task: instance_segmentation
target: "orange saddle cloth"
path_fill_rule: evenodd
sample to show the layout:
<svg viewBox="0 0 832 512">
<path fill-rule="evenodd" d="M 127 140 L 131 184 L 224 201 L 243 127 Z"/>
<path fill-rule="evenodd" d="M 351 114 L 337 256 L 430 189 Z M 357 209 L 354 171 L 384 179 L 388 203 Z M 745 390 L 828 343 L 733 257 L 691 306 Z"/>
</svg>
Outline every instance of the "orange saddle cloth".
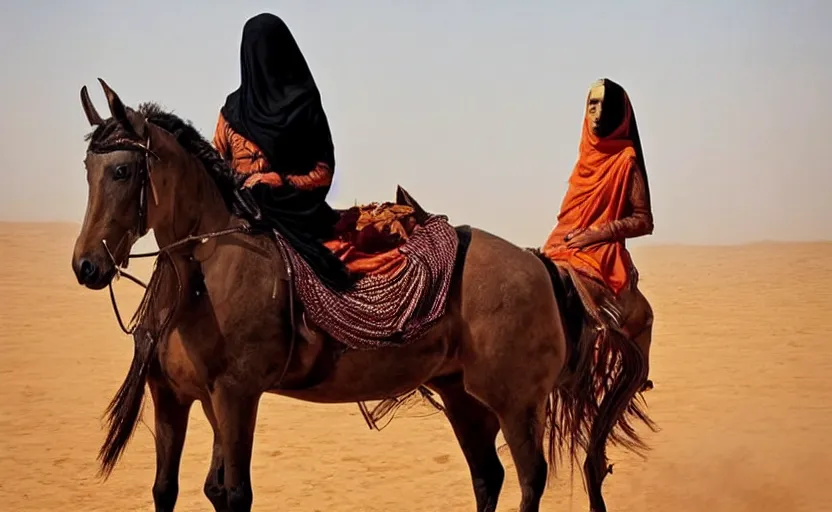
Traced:
<svg viewBox="0 0 832 512">
<path fill-rule="evenodd" d="M 406 255 L 399 250 L 404 245 L 417 225 L 412 207 L 388 202 L 356 206 L 340 212 L 341 217 L 336 227 L 336 238 L 323 244 L 340 258 L 351 272 L 363 276 L 367 275 L 394 276 L 406 263 Z"/>
</svg>

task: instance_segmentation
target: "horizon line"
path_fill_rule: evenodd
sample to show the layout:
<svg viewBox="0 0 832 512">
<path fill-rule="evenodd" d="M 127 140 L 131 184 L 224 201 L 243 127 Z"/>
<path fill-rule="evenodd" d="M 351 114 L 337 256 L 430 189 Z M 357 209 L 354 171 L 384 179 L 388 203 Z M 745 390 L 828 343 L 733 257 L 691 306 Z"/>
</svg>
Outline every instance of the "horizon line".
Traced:
<svg viewBox="0 0 832 512">
<path fill-rule="evenodd" d="M 741 242 L 719 243 L 669 242 L 651 242 L 643 236 L 636 239 L 632 239 L 630 244 L 628 250 L 644 248 L 649 248 L 653 249 L 686 247 L 697 248 L 710 248 L 743 247 L 759 245 L 815 245 L 832 244 L 832 239 L 777 240 L 775 239 L 767 239 L 753 240 Z M 13 225 L 26 226 L 46 225 L 57 226 L 80 226 L 82 222 L 62 220 L 49 221 L 31 220 L 6 220 L 0 219 L 0 227 Z M 141 240 L 147 239 L 149 235 L 145 235 Z M 500 236 L 510 242 L 508 238 Z"/>
</svg>

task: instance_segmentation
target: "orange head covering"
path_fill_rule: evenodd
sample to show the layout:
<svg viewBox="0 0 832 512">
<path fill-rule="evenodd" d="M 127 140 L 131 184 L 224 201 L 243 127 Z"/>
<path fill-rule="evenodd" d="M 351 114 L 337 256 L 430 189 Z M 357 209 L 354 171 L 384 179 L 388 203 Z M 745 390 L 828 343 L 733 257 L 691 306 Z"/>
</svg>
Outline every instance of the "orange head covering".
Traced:
<svg viewBox="0 0 832 512">
<path fill-rule="evenodd" d="M 622 240 L 610 240 L 582 248 L 567 248 L 565 236 L 587 229 L 599 229 L 611 222 L 621 219 L 628 205 L 631 172 L 645 172 L 635 116 L 627 93 L 616 83 L 607 78 L 593 84 L 587 97 L 587 110 L 584 119 L 578 159 L 569 180 L 569 188 L 562 203 L 557 224 L 544 246 L 543 252 L 554 261 L 568 263 L 583 273 L 602 281 L 616 294 L 628 283 L 632 262 Z M 596 125 L 590 117 L 590 99 L 598 97 L 599 93 L 603 94 L 600 124 Z"/>
</svg>

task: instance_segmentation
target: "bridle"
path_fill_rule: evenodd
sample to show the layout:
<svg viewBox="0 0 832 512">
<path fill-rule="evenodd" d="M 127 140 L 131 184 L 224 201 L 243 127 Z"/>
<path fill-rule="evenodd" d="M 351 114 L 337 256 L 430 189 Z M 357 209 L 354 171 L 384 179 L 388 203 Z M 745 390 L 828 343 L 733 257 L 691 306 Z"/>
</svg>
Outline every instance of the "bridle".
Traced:
<svg viewBox="0 0 832 512">
<path fill-rule="evenodd" d="M 145 235 L 149 229 L 148 222 L 148 188 L 154 199 L 154 204 L 158 204 L 158 197 L 151 178 L 151 160 L 162 160 L 151 148 L 150 127 L 149 123 L 145 122 L 145 131 L 147 135 L 144 142 L 128 137 L 121 137 L 109 143 L 89 148 L 92 153 L 102 154 L 118 151 L 137 151 L 143 154 L 143 163 L 139 167 L 139 189 L 137 225 L 132 235 L 137 240 Z M 127 255 L 125 263 L 132 259 L 148 258 L 169 255 L 172 251 L 195 242 L 205 243 L 212 239 L 235 233 L 251 233 L 252 229 L 247 223 L 237 226 L 209 233 L 190 235 L 152 252 L 132 254 Z M 290 327 L 291 334 L 286 362 L 277 384 L 279 390 L 288 371 L 295 350 L 297 329 L 295 318 L 295 303 L 293 280 L 293 272 L 288 255 L 284 247 L 275 239 L 275 244 L 284 262 L 287 274 Z M 107 246 L 106 242 L 101 240 L 116 271 L 116 278 L 122 276 L 144 288 L 146 293 L 142 303 L 147 301 L 152 290 L 143 282 L 123 269 Z M 108 284 L 112 308 L 121 329 L 126 335 L 134 335 L 138 322 L 129 327 L 125 325 L 119 310 L 113 287 L 113 279 Z M 178 304 L 170 310 L 163 323 L 165 328 L 172 319 L 174 310 L 178 309 Z M 128 231 L 119 243 L 117 249 L 130 238 L 132 232 Z M 174 266 L 180 292 L 182 285 L 181 276 Z M 276 280 L 271 297 L 276 298 L 277 288 Z M 281 235 L 274 230 L 274 237 Z"/>
<path fill-rule="evenodd" d="M 151 148 L 150 126 L 146 121 L 145 126 L 146 137 L 144 142 L 130 137 L 121 137 L 101 145 L 91 145 L 89 152 L 97 154 L 105 154 L 117 151 L 132 151 L 141 153 L 143 158 L 138 168 L 139 191 L 137 220 L 135 227 L 127 231 L 115 248 L 116 253 L 124 242 L 131 244 L 146 235 L 149 230 L 148 221 L 148 192 L 153 196 L 154 204 L 158 204 L 158 195 L 151 179 L 151 160 L 162 160 Z M 199 235 L 189 235 L 156 251 L 136 254 L 128 254 L 123 262 L 118 262 L 104 239 L 102 241 L 109 258 L 116 271 L 116 278 L 124 277 L 148 291 L 148 286 L 138 278 L 132 275 L 123 268 L 122 263 L 126 264 L 132 259 L 138 259 L 154 257 L 169 253 L 176 249 L 194 242 L 204 243 L 211 239 L 233 233 L 248 232 L 248 226 L 244 225 Z M 137 326 L 127 327 L 120 313 L 113 287 L 113 279 L 108 284 L 112 307 L 119 325 L 123 332 L 128 335 L 133 335 Z"/>
<path fill-rule="evenodd" d="M 155 201 L 159 201 L 150 179 L 151 167 L 151 159 L 160 160 L 160 158 L 150 147 L 151 142 L 149 125 L 145 123 L 145 131 L 147 135 L 144 143 L 129 137 L 121 137 L 101 145 L 91 145 L 89 151 L 96 154 L 105 154 L 117 151 L 130 151 L 142 153 L 143 158 L 138 170 L 139 186 L 139 197 L 137 225 L 125 236 L 132 234 L 137 239 L 142 237 L 148 232 L 147 218 L 148 214 L 147 189 L 150 188 Z"/>
</svg>

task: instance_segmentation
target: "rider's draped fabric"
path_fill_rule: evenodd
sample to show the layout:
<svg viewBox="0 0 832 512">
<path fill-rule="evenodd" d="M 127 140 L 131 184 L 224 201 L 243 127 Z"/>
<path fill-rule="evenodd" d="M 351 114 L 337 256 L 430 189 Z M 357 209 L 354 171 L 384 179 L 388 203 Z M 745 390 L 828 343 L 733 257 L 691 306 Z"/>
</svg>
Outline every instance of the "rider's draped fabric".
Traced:
<svg viewBox="0 0 832 512">
<path fill-rule="evenodd" d="M 213 144 L 242 177 L 243 186 L 252 197 L 262 217 L 257 223 L 278 231 L 302 257 L 326 284 L 338 289 L 349 287 L 353 280 L 342 262 L 321 243 L 332 238 L 339 215 L 326 202 L 334 171 L 334 152 L 331 134 L 317 87 L 303 55 L 285 23 L 279 17 L 269 14 L 260 14 L 247 21 L 243 30 L 241 49 L 241 83 L 238 89 L 229 94 L 219 116 Z"/>
<path fill-rule="evenodd" d="M 372 204 L 356 206 L 342 212 L 341 219 L 336 227 L 336 238 L 324 244 L 343 261 L 351 272 L 358 276 L 372 275 L 379 276 L 392 276 L 404 266 L 407 259 L 401 249 L 418 225 L 412 206 L 390 203 Z"/>
<path fill-rule="evenodd" d="M 578 159 L 569 180 L 569 188 L 561 206 L 557 224 L 543 247 L 543 253 L 553 261 L 567 263 L 581 273 L 604 283 L 616 295 L 631 283 L 635 272 L 629 253 L 625 247 L 625 239 L 650 233 L 653 225 L 647 176 L 635 116 L 627 93 L 617 83 L 605 79 L 604 116 L 608 112 L 618 113 L 619 121 L 607 136 L 599 136 L 592 131 L 588 117 L 584 119 Z M 594 230 L 597 243 L 581 248 L 567 248 L 567 236 L 587 229 Z"/>
</svg>

